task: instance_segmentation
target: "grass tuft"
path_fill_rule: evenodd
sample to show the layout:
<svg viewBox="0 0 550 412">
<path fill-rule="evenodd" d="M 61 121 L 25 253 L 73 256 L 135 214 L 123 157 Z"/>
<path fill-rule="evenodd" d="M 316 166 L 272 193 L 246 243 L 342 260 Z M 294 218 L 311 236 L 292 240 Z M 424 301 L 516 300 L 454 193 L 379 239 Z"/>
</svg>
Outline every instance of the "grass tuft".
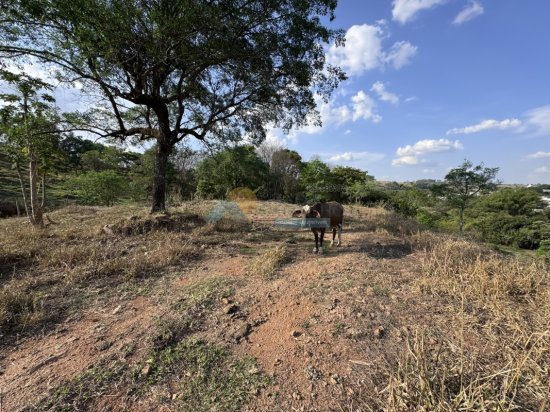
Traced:
<svg viewBox="0 0 550 412">
<path fill-rule="evenodd" d="M 264 278 L 270 279 L 274 277 L 278 270 L 287 258 L 287 249 L 285 244 L 282 244 L 276 247 L 268 249 L 250 261 L 247 267 L 248 274 L 260 276 Z"/>
</svg>

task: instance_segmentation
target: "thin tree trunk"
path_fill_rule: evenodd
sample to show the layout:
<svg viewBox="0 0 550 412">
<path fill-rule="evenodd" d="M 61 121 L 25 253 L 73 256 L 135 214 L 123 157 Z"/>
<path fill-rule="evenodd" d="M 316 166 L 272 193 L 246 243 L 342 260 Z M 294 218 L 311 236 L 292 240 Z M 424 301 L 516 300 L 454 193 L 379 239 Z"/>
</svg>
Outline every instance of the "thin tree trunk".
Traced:
<svg viewBox="0 0 550 412">
<path fill-rule="evenodd" d="M 46 203 L 46 193 L 45 189 L 46 183 L 46 176 L 44 172 L 41 177 L 41 187 L 42 191 L 41 206 L 42 210 L 44 210 Z"/>
<path fill-rule="evenodd" d="M 43 227 L 43 212 L 38 200 L 37 175 L 37 165 L 31 148 L 29 155 L 30 159 L 29 164 L 29 181 L 30 193 L 31 215 L 31 222 L 33 225 Z"/>
<path fill-rule="evenodd" d="M 19 204 L 17 199 L 15 199 L 16 208 L 17 212 L 17 216 L 20 217 L 20 209 Z"/>
<path fill-rule="evenodd" d="M 460 227 L 460 232 L 463 232 L 464 226 L 464 210 L 465 209 L 461 208 L 459 213 L 460 213 L 459 223 Z"/>
<path fill-rule="evenodd" d="M 16 161 L 16 167 L 20 184 L 20 186 L 22 194 L 26 215 L 30 218 L 30 216 L 26 192 L 22 175 L 20 167 L 19 162 Z"/>
</svg>

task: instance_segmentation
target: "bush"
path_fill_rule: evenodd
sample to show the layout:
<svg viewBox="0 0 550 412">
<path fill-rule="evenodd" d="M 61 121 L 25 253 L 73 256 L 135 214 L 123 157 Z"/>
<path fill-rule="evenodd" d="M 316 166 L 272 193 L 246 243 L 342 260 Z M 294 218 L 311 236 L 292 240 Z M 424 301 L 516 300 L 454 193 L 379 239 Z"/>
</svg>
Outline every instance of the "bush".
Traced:
<svg viewBox="0 0 550 412">
<path fill-rule="evenodd" d="M 125 195 L 127 191 L 127 183 L 124 177 L 111 170 L 107 170 L 100 172 L 88 172 L 73 179 L 71 183 L 76 196 L 85 204 L 96 205 L 106 205 L 110 206 Z"/>
</svg>

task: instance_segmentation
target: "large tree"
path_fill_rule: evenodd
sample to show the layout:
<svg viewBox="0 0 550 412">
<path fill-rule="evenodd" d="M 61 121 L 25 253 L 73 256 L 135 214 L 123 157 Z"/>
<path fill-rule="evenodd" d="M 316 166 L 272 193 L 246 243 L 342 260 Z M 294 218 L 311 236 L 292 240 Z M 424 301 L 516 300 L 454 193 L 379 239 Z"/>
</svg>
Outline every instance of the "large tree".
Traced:
<svg viewBox="0 0 550 412">
<path fill-rule="evenodd" d="M 340 69 L 326 65 L 323 44 L 343 41 L 343 33 L 328 28 L 323 24 L 326 18 L 333 19 L 338 0 L 26 0 L 3 0 L 0 6 L 0 59 L 26 57 L 57 67 L 60 80 L 83 83 L 85 91 L 101 93 L 112 117 L 89 125 L 89 130 L 105 137 L 148 139 L 156 139 L 156 160 L 152 211 L 165 210 L 166 186 L 165 178 L 169 155 L 176 143 L 189 136 L 203 141 L 238 140 L 244 135 L 253 142 L 260 142 L 265 136 L 265 127 L 274 125 L 286 129 L 305 124 L 308 120 L 319 121 L 314 98 L 316 92 L 326 98 L 344 77 Z M 105 115 L 105 110 L 96 110 L 96 114 Z"/>
</svg>

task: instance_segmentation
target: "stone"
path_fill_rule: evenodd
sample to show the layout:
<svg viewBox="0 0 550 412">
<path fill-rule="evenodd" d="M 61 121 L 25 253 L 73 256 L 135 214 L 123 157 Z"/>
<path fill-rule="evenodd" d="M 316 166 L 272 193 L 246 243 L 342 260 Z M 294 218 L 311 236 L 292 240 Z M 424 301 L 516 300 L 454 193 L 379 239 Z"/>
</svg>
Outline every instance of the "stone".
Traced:
<svg viewBox="0 0 550 412">
<path fill-rule="evenodd" d="M 373 333 L 376 338 L 380 339 L 384 337 L 385 333 L 384 327 L 380 326 L 376 328 L 375 328 Z"/>
<path fill-rule="evenodd" d="M 301 336 L 302 334 L 303 333 L 297 330 L 293 330 L 291 333 L 291 336 L 295 338 L 297 338 Z"/>
<path fill-rule="evenodd" d="M 232 314 L 236 313 L 240 309 L 238 305 L 232 304 L 225 306 L 224 311 L 225 314 Z"/>
</svg>

